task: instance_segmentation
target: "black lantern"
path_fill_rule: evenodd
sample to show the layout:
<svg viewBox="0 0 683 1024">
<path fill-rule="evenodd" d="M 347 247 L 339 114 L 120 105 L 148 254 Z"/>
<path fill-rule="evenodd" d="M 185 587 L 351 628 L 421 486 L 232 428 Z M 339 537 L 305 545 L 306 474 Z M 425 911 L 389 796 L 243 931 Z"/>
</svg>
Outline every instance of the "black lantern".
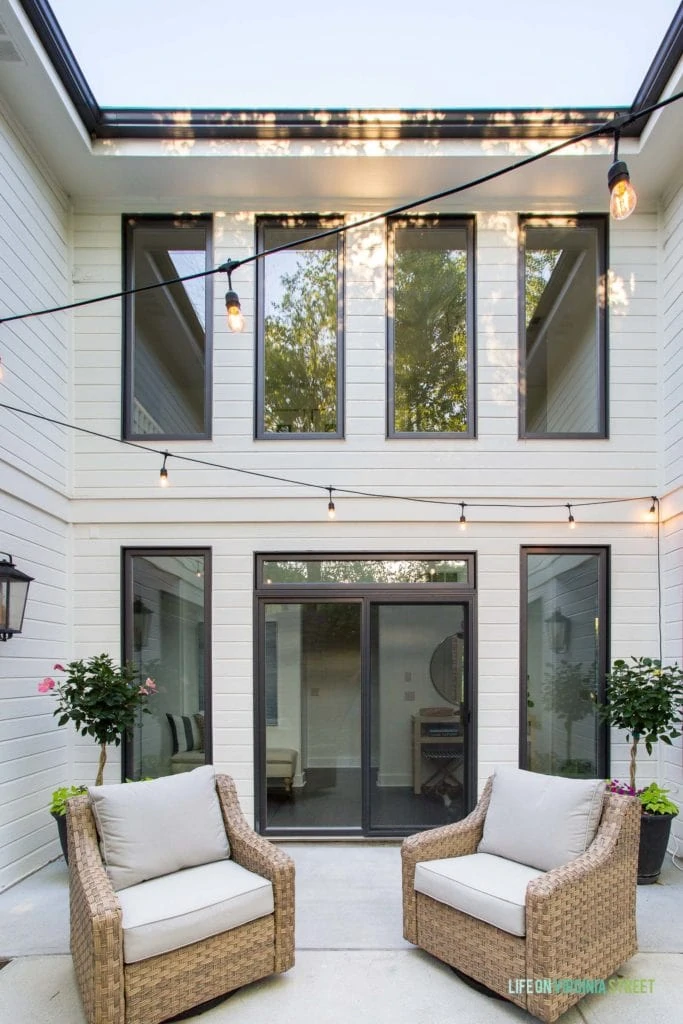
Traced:
<svg viewBox="0 0 683 1024">
<path fill-rule="evenodd" d="M 135 597 L 133 604 L 133 635 L 134 647 L 137 652 L 141 651 L 146 644 L 149 636 L 149 631 L 151 622 L 152 610 L 146 606 L 140 597 Z"/>
<path fill-rule="evenodd" d="M 16 568 L 12 560 L 12 556 L 0 551 L 0 555 L 5 555 L 5 559 L 0 561 L 0 640 L 6 641 L 16 633 L 21 633 L 29 586 L 33 579 Z"/>
<path fill-rule="evenodd" d="M 568 650 L 571 632 L 571 619 L 561 613 L 560 608 L 556 608 L 552 615 L 545 620 L 548 628 L 548 633 L 550 648 L 555 653 L 564 653 Z"/>
</svg>

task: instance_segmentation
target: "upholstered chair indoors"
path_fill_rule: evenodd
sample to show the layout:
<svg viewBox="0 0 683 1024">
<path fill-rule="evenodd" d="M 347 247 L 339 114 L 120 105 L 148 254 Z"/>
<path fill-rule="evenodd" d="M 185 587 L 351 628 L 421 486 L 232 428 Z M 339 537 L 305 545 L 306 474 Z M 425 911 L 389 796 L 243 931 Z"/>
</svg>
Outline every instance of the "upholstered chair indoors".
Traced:
<svg viewBox="0 0 683 1024">
<path fill-rule="evenodd" d="M 150 781 L 92 787 L 87 795 L 70 800 L 67 808 L 70 888 L 71 952 L 88 1024 L 155 1024 L 272 973 L 286 971 L 294 963 L 294 866 L 291 858 L 251 830 L 239 806 L 233 780 L 205 765 L 192 771 Z"/>
<path fill-rule="evenodd" d="M 559 778 L 503 767 L 488 780 L 475 810 L 462 821 L 411 836 L 402 844 L 404 937 L 451 966 L 458 972 L 515 1003 L 544 1022 L 553 1022 L 590 989 L 592 982 L 606 981 L 636 950 L 635 903 L 640 811 L 637 799 L 606 793 L 603 781 Z"/>
</svg>

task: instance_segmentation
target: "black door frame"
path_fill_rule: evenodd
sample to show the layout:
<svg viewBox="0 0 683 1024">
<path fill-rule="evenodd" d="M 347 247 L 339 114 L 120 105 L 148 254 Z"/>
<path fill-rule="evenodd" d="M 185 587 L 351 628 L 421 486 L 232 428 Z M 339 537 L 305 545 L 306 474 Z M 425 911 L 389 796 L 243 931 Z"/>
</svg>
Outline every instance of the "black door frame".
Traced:
<svg viewBox="0 0 683 1024">
<path fill-rule="evenodd" d="M 338 556 L 328 553 L 290 553 L 284 554 L 256 554 L 255 563 L 254 620 L 254 744 L 255 828 L 263 835 L 284 837 L 321 836 L 401 837 L 415 831 L 409 828 L 372 828 L 369 820 L 371 783 L 370 763 L 371 743 L 371 610 L 373 606 L 388 604 L 455 604 L 463 606 L 466 626 L 466 656 L 464 686 L 465 726 L 465 814 L 476 804 L 477 782 L 477 718 L 476 629 L 477 615 L 475 563 L 473 554 L 415 552 L 408 554 L 343 554 L 339 558 L 353 560 L 388 558 L 397 559 L 468 558 L 470 579 L 467 583 L 345 584 L 263 584 L 263 560 L 330 560 Z M 269 828 L 267 824 L 265 679 L 265 605 L 273 603 L 336 603 L 361 603 L 361 751 L 362 803 L 360 828 Z"/>
</svg>

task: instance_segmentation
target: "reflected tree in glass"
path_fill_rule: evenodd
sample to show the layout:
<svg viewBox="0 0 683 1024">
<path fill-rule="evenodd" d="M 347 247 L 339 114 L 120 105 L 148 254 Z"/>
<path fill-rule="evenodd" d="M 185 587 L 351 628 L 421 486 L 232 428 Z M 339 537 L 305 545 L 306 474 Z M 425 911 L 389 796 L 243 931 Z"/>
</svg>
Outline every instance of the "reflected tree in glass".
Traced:
<svg viewBox="0 0 683 1024">
<path fill-rule="evenodd" d="M 467 253 L 461 250 L 434 250 L 410 247 L 410 239 L 402 246 L 401 235 L 414 233 L 398 231 L 394 267 L 394 429 L 398 432 L 460 432 L 468 430 L 467 385 L 468 362 L 466 306 L 467 296 Z"/>
</svg>

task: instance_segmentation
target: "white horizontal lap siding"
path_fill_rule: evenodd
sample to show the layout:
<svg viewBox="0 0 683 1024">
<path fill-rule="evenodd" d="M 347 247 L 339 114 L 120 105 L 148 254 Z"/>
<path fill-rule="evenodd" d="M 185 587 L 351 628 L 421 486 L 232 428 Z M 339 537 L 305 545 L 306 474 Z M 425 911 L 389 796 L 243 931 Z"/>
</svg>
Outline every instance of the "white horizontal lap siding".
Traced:
<svg viewBox="0 0 683 1024">
<path fill-rule="evenodd" d="M 37 685 L 58 660 L 68 659 L 67 507 L 70 437 L 63 429 L 0 409 L 0 551 L 11 553 L 18 568 L 32 576 L 22 633 L 0 644 L 0 891 L 58 855 L 56 828 L 47 811 L 52 790 L 69 782 L 67 737 L 52 715 L 54 699 L 37 693 Z M 66 198 L 45 171 L 27 140 L 0 108 L 0 317 L 63 304 L 69 300 L 69 212 Z M 69 336 L 67 315 L 59 314 L 1 325 L 0 350 L 5 375 L 0 391 L 3 402 L 62 420 L 68 419 Z"/>
<path fill-rule="evenodd" d="M 345 440 L 254 441 L 255 265 L 239 268 L 232 279 L 247 318 L 244 333 L 230 334 L 225 323 L 223 274 L 214 278 L 213 441 L 159 443 L 150 437 L 149 446 L 203 457 L 237 467 L 284 474 L 316 484 L 446 495 L 450 497 L 565 494 L 569 497 L 612 497 L 656 491 L 657 415 L 657 304 L 658 240 L 656 219 L 645 214 L 611 230 L 610 403 L 610 439 L 603 441 L 522 441 L 518 440 L 517 213 L 477 214 L 475 257 L 476 307 L 477 439 L 416 437 L 386 440 L 386 234 L 383 222 L 351 230 L 346 237 L 345 310 Z M 78 424 L 120 437 L 122 341 L 120 300 L 113 300 L 75 313 L 75 395 Z M 154 497 L 158 486 L 159 457 L 97 438 L 77 436 L 74 486 L 77 497 Z M 121 282 L 121 215 L 82 212 L 75 217 L 76 298 L 119 289 Z M 169 465 L 174 499 L 195 496 L 271 496 L 272 485 L 249 476 L 171 461 Z M 254 211 L 214 218 L 214 264 L 251 255 L 254 247 Z M 342 197 L 330 207 L 344 212 Z M 161 208 L 168 212 L 178 205 L 170 201 Z"/>
<path fill-rule="evenodd" d="M 612 649 L 615 656 L 630 654 L 635 641 L 639 650 L 655 653 L 657 642 L 656 589 L 656 532 L 651 522 L 584 522 L 570 535 L 565 523 L 507 523 L 501 512 L 501 522 L 478 523 L 475 516 L 464 534 L 452 520 L 430 525 L 418 520 L 395 522 L 388 506 L 386 519 L 380 523 L 328 521 L 323 507 L 319 522 L 254 523 L 247 512 L 243 522 L 226 523 L 218 510 L 215 521 L 162 523 L 151 518 L 136 522 L 131 504 L 131 522 L 116 524 L 105 521 L 107 505 L 102 503 L 102 522 L 76 526 L 74 542 L 74 648 L 80 657 L 106 649 L 116 657 L 119 651 L 120 565 L 122 548 L 137 546 L 210 546 L 212 553 L 213 750 L 216 769 L 234 775 L 247 814 L 253 813 L 253 580 L 254 552 L 288 552 L 476 552 L 478 572 L 477 649 L 474 656 L 478 669 L 478 777 L 481 784 L 496 764 L 518 763 L 520 546 L 524 545 L 611 544 L 612 558 Z M 96 745 L 79 739 L 75 762 L 86 781 L 95 774 Z M 626 744 L 616 736 L 613 755 L 622 774 L 626 769 Z M 120 778 L 120 759 L 112 750 L 108 767 L 109 782 Z"/>
<path fill-rule="evenodd" d="M 663 210 L 661 220 L 661 321 L 660 325 L 662 350 L 663 454 L 664 485 L 667 490 L 683 487 L 683 184 L 670 197 Z"/>
</svg>

